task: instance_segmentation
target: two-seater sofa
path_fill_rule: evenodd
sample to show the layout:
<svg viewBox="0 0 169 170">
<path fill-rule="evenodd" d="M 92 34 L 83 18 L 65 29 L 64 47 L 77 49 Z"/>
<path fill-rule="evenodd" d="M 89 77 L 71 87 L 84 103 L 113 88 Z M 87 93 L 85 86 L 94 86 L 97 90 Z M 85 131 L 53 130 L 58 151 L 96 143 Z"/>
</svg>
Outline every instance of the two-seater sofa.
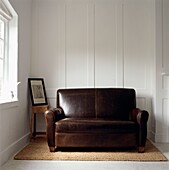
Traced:
<svg viewBox="0 0 169 170">
<path fill-rule="evenodd" d="M 97 147 L 106 148 L 110 147 L 113 148 L 136 147 L 138 148 L 138 152 L 144 152 L 145 148 L 146 141 L 147 135 L 147 129 L 148 113 L 147 111 L 136 108 L 136 94 L 134 89 L 118 88 L 85 88 L 83 89 L 59 89 L 57 92 L 57 101 L 56 108 L 51 109 L 46 111 L 45 114 L 46 126 L 47 140 L 50 151 L 53 152 L 58 148 L 73 147 L 80 148 L 84 147 L 89 148 Z"/>
</svg>

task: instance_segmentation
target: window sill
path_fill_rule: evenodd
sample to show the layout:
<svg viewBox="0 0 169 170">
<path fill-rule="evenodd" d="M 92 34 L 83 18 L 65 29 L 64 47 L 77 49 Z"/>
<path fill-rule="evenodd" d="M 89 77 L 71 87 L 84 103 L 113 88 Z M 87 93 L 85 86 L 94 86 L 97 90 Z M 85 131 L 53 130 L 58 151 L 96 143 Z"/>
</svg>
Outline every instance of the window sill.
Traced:
<svg viewBox="0 0 169 170">
<path fill-rule="evenodd" d="M 19 103 L 19 101 L 17 100 L 13 101 L 0 101 L 1 102 L 0 105 L 0 110 L 4 110 L 16 107 L 18 107 Z"/>
</svg>

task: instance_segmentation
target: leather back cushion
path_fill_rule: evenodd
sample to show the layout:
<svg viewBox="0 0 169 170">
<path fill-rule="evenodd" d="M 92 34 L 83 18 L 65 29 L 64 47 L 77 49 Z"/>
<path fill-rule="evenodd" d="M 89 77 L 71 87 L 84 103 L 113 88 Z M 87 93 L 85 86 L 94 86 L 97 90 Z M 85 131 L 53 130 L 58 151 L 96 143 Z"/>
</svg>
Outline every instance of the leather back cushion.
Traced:
<svg viewBox="0 0 169 170">
<path fill-rule="evenodd" d="M 134 89 L 114 88 L 94 88 L 92 89 L 61 89 L 57 91 L 57 107 L 58 107 L 62 108 L 66 117 L 87 118 L 105 118 L 119 120 L 129 120 L 129 113 L 132 109 L 136 107 L 135 91 Z"/>
<path fill-rule="evenodd" d="M 66 117 L 72 117 L 81 118 L 83 117 L 88 118 L 95 117 L 95 91 L 92 89 L 61 89 L 57 91 L 57 107 L 58 107 L 62 108 Z"/>
<path fill-rule="evenodd" d="M 113 89 L 101 89 L 97 90 L 96 99 L 96 113 L 98 118 L 108 118 L 118 120 L 129 120 L 129 114 L 132 109 L 136 107 L 136 105 L 135 90 L 133 89 L 115 88 L 111 88 Z"/>
</svg>

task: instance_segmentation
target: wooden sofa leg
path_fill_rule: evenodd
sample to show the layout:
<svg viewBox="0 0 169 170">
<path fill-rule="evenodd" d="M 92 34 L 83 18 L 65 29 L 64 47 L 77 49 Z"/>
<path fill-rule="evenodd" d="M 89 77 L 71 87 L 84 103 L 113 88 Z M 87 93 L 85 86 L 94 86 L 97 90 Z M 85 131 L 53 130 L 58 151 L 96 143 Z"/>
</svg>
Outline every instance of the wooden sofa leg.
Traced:
<svg viewBox="0 0 169 170">
<path fill-rule="evenodd" d="M 143 146 L 139 146 L 138 149 L 139 154 L 140 153 L 144 153 L 145 151 L 145 147 Z"/>
<path fill-rule="evenodd" d="M 55 149 L 57 148 L 53 147 L 49 147 L 50 152 L 55 152 Z"/>
</svg>

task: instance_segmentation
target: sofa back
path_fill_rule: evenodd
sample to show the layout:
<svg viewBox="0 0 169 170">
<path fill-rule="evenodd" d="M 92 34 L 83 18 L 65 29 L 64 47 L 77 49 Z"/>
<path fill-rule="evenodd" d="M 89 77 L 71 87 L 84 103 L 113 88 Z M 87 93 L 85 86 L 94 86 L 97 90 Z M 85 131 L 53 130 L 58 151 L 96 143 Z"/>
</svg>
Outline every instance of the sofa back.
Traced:
<svg viewBox="0 0 169 170">
<path fill-rule="evenodd" d="M 88 88 L 84 89 L 59 89 L 57 92 L 57 107 L 62 108 L 66 117 L 87 118 L 87 117 L 92 118 L 117 119 L 115 120 L 128 120 L 130 111 L 136 107 L 136 100 L 135 91 L 134 89 L 118 88 Z"/>
<path fill-rule="evenodd" d="M 104 118 L 120 120 L 129 120 L 129 114 L 132 109 L 136 107 L 136 102 L 135 91 L 136 90 L 132 89 L 116 88 L 113 88 L 109 89 L 101 89 L 97 90 L 96 95 L 96 100 L 95 104 L 97 105 L 96 108 L 97 119 L 98 118 Z"/>
<path fill-rule="evenodd" d="M 66 117 L 79 117 L 79 118 L 83 117 L 87 118 L 88 117 L 95 117 L 95 90 L 91 89 L 61 89 L 57 91 L 57 107 L 58 107 L 62 108 Z"/>
</svg>

